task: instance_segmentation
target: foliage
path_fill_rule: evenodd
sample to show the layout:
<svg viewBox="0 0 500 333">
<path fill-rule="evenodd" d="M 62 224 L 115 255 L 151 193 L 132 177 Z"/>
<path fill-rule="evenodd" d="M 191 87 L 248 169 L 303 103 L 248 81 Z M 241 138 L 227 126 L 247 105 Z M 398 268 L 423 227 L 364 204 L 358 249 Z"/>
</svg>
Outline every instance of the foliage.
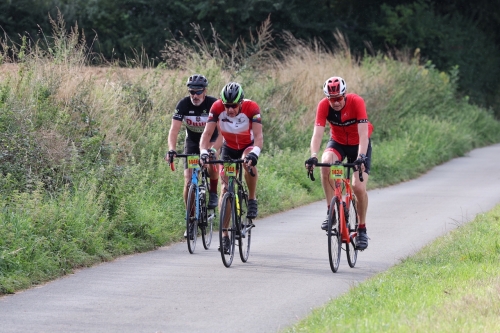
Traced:
<svg viewBox="0 0 500 333">
<path fill-rule="evenodd" d="M 477 3 L 461 0 L 396 0 L 374 1 L 370 0 L 350 1 L 341 0 L 319 1 L 312 6 L 305 0 L 278 1 L 264 0 L 241 1 L 227 0 L 197 0 L 188 2 L 176 0 L 46 0 L 40 1 L 20 0 L 0 2 L 0 25 L 6 33 L 3 45 L 11 48 L 21 43 L 21 36 L 26 37 L 29 45 L 44 45 L 52 28 L 47 13 L 54 17 L 60 12 L 69 23 L 76 24 L 84 30 L 87 47 L 92 47 L 108 61 L 126 66 L 142 66 L 161 65 L 161 58 L 169 51 L 174 39 L 176 45 L 195 45 L 200 36 L 213 35 L 214 44 L 225 52 L 247 46 L 247 51 L 252 53 L 252 39 L 243 42 L 243 36 L 269 19 L 278 37 L 274 41 L 282 47 L 286 44 L 286 37 L 281 38 L 288 33 L 305 40 L 322 40 L 328 48 L 333 49 L 336 45 L 335 31 L 339 31 L 347 37 L 351 51 L 359 56 L 367 49 L 374 54 L 381 52 L 390 53 L 404 48 L 419 49 L 423 58 L 431 60 L 442 72 L 458 66 L 462 78 L 458 83 L 463 94 L 469 95 L 474 103 L 498 109 L 500 102 L 497 78 L 500 65 L 500 20 L 497 14 L 500 9 L 498 1 L 481 0 Z M 475 89 L 470 89 L 470 81 L 473 77 Z M 212 53 L 213 58 L 225 53 Z M 96 58 L 94 64 L 98 64 L 100 60 Z"/>
<path fill-rule="evenodd" d="M 206 74 L 210 82 L 209 91 L 218 92 L 229 79 L 242 82 L 246 96 L 258 102 L 262 112 L 265 146 L 259 162 L 259 195 L 261 216 L 322 199 L 321 184 L 307 180 L 303 162 L 307 158 L 317 102 L 323 97 L 321 87 L 326 73 L 335 72 L 347 79 L 349 90 L 365 97 L 370 118 L 374 124 L 372 173 L 369 186 L 382 186 L 414 177 L 436 164 L 460 155 L 473 148 L 500 141 L 500 123 L 487 111 L 455 97 L 456 73 L 442 73 L 430 64 L 422 67 L 415 58 L 398 61 L 381 56 L 364 58 L 358 62 L 345 48 L 335 51 L 289 37 L 289 50 L 278 52 L 265 43 L 268 29 L 261 29 L 247 50 L 238 48 L 226 52 L 211 45 L 204 48 L 183 46 L 179 50 L 188 55 L 182 64 L 183 69 L 169 69 L 165 66 L 144 68 L 141 62 L 124 69 L 111 64 L 94 67 L 86 66 L 95 62 L 92 52 L 86 48 L 76 26 L 67 35 L 62 21 L 53 22 L 54 36 L 46 40 L 47 50 L 27 43 L 0 54 L 10 56 L 7 52 L 15 52 L 15 70 L 1 76 L 0 95 L 0 293 L 9 293 L 65 274 L 75 268 L 110 259 L 122 254 L 148 250 L 181 239 L 184 226 L 182 165 L 173 173 L 164 161 L 168 131 L 176 102 L 186 94 L 185 79 L 195 71 Z M 233 58 L 238 71 L 226 71 Z M 220 57 L 209 55 L 216 49 Z"/>
<path fill-rule="evenodd" d="M 473 20 L 457 13 L 444 16 L 437 14 L 433 6 L 423 2 L 417 2 L 407 5 L 400 5 L 393 7 L 382 5 L 381 9 L 383 14 L 378 22 L 372 24 L 375 38 L 380 38 L 390 49 L 401 49 L 405 48 L 418 49 L 425 59 L 435 64 L 437 68 L 448 71 L 456 67 L 460 73 L 458 82 L 462 94 L 469 95 L 475 103 L 485 105 L 492 105 L 498 88 L 496 79 L 500 73 L 499 67 L 493 64 L 500 64 L 500 56 L 492 38 L 482 33 Z"/>
</svg>

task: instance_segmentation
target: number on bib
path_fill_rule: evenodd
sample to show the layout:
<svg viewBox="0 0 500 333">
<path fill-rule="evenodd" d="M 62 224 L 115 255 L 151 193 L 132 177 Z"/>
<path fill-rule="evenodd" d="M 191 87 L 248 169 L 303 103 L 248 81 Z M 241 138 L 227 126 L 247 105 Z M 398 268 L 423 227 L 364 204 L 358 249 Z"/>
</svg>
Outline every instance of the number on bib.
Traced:
<svg viewBox="0 0 500 333">
<path fill-rule="evenodd" d="M 340 165 L 332 165 L 330 169 L 330 178 L 333 179 L 344 179 L 344 167 Z"/>
<path fill-rule="evenodd" d="M 188 156 L 187 159 L 188 168 L 192 169 L 200 167 L 199 166 L 199 156 Z"/>
<path fill-rule="evenodd" d="M 225 175 L 230 176 L 236 176 L 236 164 L 234 163 L 225 163 L 224 166 L 224 171 Z"/>
</svg>

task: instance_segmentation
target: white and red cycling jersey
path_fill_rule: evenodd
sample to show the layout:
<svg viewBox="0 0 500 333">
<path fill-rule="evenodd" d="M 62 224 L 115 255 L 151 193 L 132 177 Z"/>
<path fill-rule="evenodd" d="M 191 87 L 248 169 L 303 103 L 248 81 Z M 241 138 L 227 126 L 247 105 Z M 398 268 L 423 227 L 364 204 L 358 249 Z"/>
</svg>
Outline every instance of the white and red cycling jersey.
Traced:
<svg viewBox="0 0 500 333">
<path fill-rule="evenodd" d="M 261 123 L 261 119 L 260 108 L 256 102 L 248 99 L 243 100 L 240 111 L 235 117 L 229 117 L 221 100 L 219 99 L 211 107 L 207 122 L 219 122 L 220 133 L 223 137 L 226 145 L 230 148 L 237 150 L 245 149 L 246 148 L 253 144 L 254 138 L 252 127 L 252 123 Z"/>
</svg>

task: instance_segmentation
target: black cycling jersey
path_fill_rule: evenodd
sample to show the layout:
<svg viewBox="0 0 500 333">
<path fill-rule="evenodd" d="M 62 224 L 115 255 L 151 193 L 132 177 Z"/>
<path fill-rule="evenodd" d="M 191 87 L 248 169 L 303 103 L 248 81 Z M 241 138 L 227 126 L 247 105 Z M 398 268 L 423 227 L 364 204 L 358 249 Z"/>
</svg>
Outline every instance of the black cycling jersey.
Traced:
<svg viewBox="0 0 500 333">
<path fill-rule="evenodd" d="M 187 137 L 193 142 L 199 143 L 201 136 L 206 124 L 211 106 L 217 99 L 211 96 L 206 96 L 203 102 L 198 107 L 192 104 L 190 97 L 186 97 L 180 100 L 177 104 L 173 119 L 183 122 L 186 126 Z M 218 131 L 216 128 L 210 141 L 210 142 L 214 142 L 218 136 Z"/>
</svg>

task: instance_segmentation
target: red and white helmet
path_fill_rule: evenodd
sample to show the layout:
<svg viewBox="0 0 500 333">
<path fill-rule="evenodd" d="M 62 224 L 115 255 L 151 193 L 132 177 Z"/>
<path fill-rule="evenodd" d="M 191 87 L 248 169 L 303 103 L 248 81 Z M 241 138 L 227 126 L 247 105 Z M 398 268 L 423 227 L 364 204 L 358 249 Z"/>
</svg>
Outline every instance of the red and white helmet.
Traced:
<svg viewBox="0 0 500 333">
<path fill-rule="evenodd" d="M 325 81 L 323 88 L 323 92 L 327 97 L 334 96 L 344 95 L 346 92 L 346 85 L 345 80 L 340 77 L 338 77 L 334 76 L 336 77 L 331 77 Z"/>
</svg>

